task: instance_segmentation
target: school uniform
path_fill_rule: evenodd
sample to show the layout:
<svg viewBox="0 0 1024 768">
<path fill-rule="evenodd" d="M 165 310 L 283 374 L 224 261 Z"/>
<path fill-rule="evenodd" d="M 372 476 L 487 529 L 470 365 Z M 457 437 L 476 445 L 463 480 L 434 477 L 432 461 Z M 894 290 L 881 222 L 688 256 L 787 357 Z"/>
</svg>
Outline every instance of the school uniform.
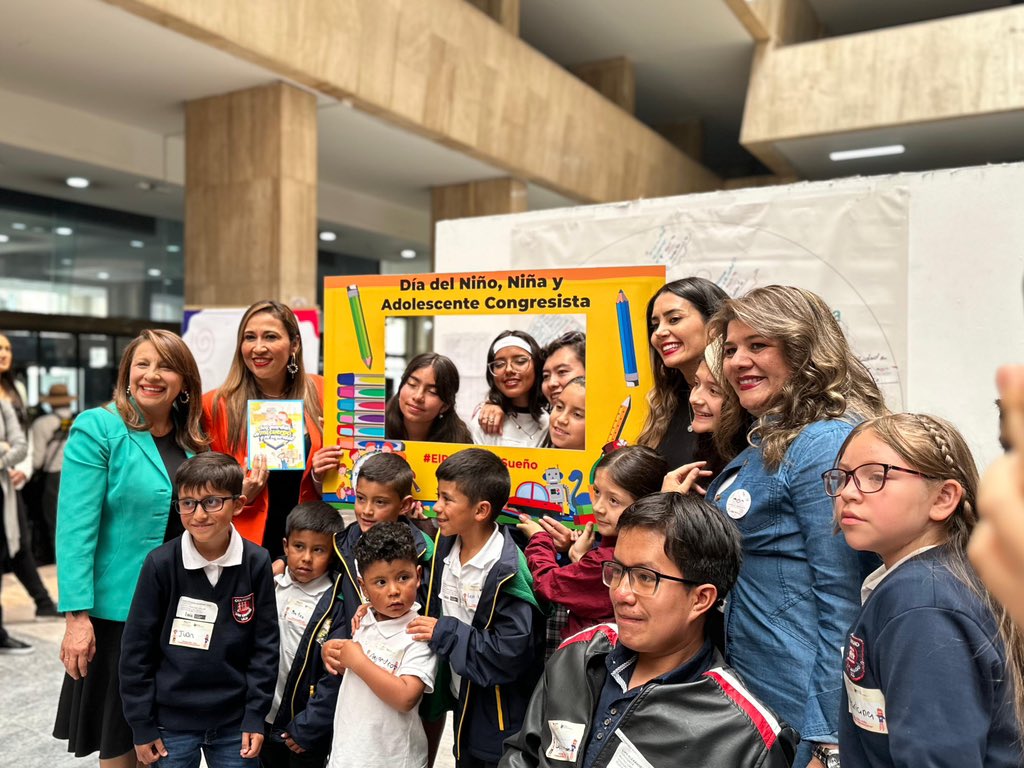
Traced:
<svg viewBox="0 0 1024 768">
<path fill-rule="evenodd" d="M 430 645 L 442 661 L 438 686 L 447 671 L 452 675 L 451 693 L 458 699 L 454 712 L 454 753 L 458 766 L 495 764 L 501 757 L 503 740 L 520 729 L 530 696 L 543 670 L 545 617 L 532 591 L 532 579 L 524 556 L 505 527 L 495 525 L 495 531 L 480 552 L 466 564 L 460 563 L 461 540 L 457 537 L 438 537 L 426 606 L 426 614 L 438 618 Z"/>
<path fill-rule="evenodd" d="M 195 549 L 187 532 L 146 556 L 123 633 L 120 672 L 122 702 L 137 745 L 175 734 L 190 734 L 218 730 L 236 734 L 239 745 L 242 732 L 261 733 L 273 698 L 278 666 L 278 630 L 272 572 L 268 552 L 244 539 L 232 528 L 228 551 L 214 562 L 207 562 Z"/>
<path fill-rule="evenodd" d="M 1012 683 L 1008 678 L 1004 648 L 1000 640 L 995 619 L 979 597 L 949 570 L 944 547 L 920 549 L 887 570 L 883 566 L 868 577 L 862 590 L 863 605 L 845 640 L 839 740 L 843 768 L 886 768 L 926 766 L 930 768 L 1015 767 L 1022 764 L 1019 729 L 1014 715 Z"/>
<path fill-rule="evenodd" d="M 322 645 L 329 639 L 349 639 L 352 616 L 365 601 L 358 585 L 354 548 L 363 533 L 356 522 L 334 536 L 334 549 L 339 562 L 339 568 L 330 587 L 322 593 L 298 645 L 282 695 L 282 703 L 274 718 L 270 736 L 276 743 L 280 742 L 280 732 L 286 732 L 306 750 L 326 754 L 332 742 L 336 704 L 342 677 L 329 674 L 323 664 L 321 653 Z M 399 519 L 409 525 L 416 543 L 419 562 L 425 571 L 418 599 L 424 599 L 434 547 L 433 542 L 402 515 Z"/>
<path fill-rule="evenodd" d="M 358 675 L 350 670 L 345 673 L 339 694 L 329 768 L 425 768 L 427 764 L 427 741 L 416 706 L 406 712 L 400 712 L 382 701 Z M 378 619 L 372 610 L 366 614 L 352 639 L 360 644 L 363 651 L 377 666 L 389 671 L 397 677 L 414 675 L 424 682 L 424 693 L 432 692 L 438 662 L 436 656 L 426 643 L 416 641 L 406 631 L 410 622 L 418 616 L 419 604 L 415 604 L 406 614 L 394 619 Z M 354 713 L 357 717 L 356 728 L 349 723 Z"/>
</svg>

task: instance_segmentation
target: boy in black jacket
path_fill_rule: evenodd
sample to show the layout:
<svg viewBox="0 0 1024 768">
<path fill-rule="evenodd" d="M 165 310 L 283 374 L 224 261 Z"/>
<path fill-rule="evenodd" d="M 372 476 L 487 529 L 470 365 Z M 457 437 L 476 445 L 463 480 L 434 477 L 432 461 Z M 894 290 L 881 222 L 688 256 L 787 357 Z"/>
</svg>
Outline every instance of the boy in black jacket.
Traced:
<svg viewBox="0 0 1024 768">
<path fill-rule="evenodd" d="M 148 765 L 159 760 L 162 768 L 194 768 L 199 765 L 201 749 L 210 768 L 253 764 L 263 742 L 264 721 L 272 702 L 278 665 L 278 627 L 270 557 L 265 549 L 242 539 L 230 522 L 244 507 L 242 470 L 232 457 L 208 451 L 183 462 L 175 476 L 177 497 L 174 501 L 186 532 L 150 553 L 145 559 L 124 630 L 119 670 L 121 694 L 126 718 L 132 728 L 138 761 Z"/>
<path fill-rule="evenodd" d="M 334 536 L 344 527 L 340 513 L 322 500 L 299 503 L 290 513 L 286 521 L 283 549 L 286 560 L 286 571 L 274 577 L 281 647 L 277 686 L 267 725 L 267 736 L 260 755 L 260 762 L 266 768 L 321 768 L 326 763 L 330 741 L 330 721 L 333 717 L 338 687 L 327 681 L 320 685 L 324 672 L 320 659 L 320 647 L 335 622 L 342 623 L 342 603 L 330 597 L 337 583 L 337 563 L 334 553 Z"/>
<path fill-rule="evenodd" d="M 413 508 L 412 485 L 414 477 L 411 467 L 401 456 L 391 453 L 377 453 L 361 461 L 356 484 L 355 522 L 333 536 L 333 550 L 338 562 L 338 572 L 333 584 L 321 597 L 300 641 L 284 691 L 283 702 L 273 723 L 274 730 L 297 758 L 290 761 L 294 765 L 311 752 L 326 752 L 332 744 L 335 709 L 341 678 L 326 672 L 321 653 L 326 639 L 349 639 L 352 617 L 365 601 L 358 582 L 355 548 L 364 533 L 380 522 L 399 522 L 408 526 L 416 543 L 416 552 L 426 580 L 434 545 L 406 516 Z M 421 588 L 417 601 L 425 601 L 425 588 Z"/>
<path fill-rule="evenodd" d="M 524 557 L 507 530 L 494 522 L 509 497 L 511 476 L 499 457 L 486 450 L 469 447 L 449 457 L 437 468 L 438 500 L 434 507 L 440 530 L 424 616 L 411 621 L 408 630 L 416 640 L 427 641 L 443 662 L 435 689 L 444 686 L 444 666 L 450 673 L 449 692 L 458 699 L 454 721 L 454 752 L 459 768 L 481 768 L 495 765 L 500 757 L 502 740 L 519 730 L 527 704 L 543 668 L 545 619 L 532 592 L 532 579 Z"/>
<path fill-rule="evenodd" d="M 520 731 L 507 741 L 500 768 L 605 768 L 609 766 L 698 765 L 704 768 L 789 768 L 793 763 L 798 734 L 746 691 L 736 674 L 727 667 L 705 631 L 707 617 L 736 581 L 740 569 L 741 543 L 737 529 L 719 510 L 698 496 L 668 492 L 643 496 L 620 515 L 614 556 L 603 564 L 602 578 L 610 593 L 617 624 L 592 626 L 567 639 L 548 661 L 541 684 L 535 690 Z"/>
</svg>

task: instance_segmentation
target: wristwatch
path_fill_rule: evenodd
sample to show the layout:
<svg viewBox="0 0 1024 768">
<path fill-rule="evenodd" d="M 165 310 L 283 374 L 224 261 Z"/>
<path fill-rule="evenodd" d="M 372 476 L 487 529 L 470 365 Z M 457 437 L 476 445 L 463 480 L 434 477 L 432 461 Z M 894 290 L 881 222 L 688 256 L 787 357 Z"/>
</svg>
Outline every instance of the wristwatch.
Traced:
<svg viewBox="0 0 1024 768">
<path fill-rule="evenodd" d="M 812 756 L 820 762 L 826 768 L 840 768 L 840 762 L 839 749 L 821 744 L 816 744 L 812 750 Z"/>
</svg>

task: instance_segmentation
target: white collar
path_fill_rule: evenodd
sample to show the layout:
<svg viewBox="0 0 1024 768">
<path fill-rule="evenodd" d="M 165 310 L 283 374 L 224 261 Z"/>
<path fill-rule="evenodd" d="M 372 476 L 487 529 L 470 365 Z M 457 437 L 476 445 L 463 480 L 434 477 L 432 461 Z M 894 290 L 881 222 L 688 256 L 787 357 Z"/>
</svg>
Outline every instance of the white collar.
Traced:
<svg viewBox="0 0 1024 768">
<path fill-rule="evenodd" d="M 487 570 L 500 560 L 504 544 L 499 525 L 495 523 L 492 533 L 487 541 L 477 554 L 464 564 L 460 564 L 462 568 L 472 567 L 481 570 Z M 443 560 L 448 567 L 460 561 L 462 538 L 458 537 L 450 552 Z"/>
<path fill-rule="evenodd" d="M 304 583 L 298 582 L 292 579 L 289 569 L 286 567 L 284 572 L 275 576 L 274 578 L 277 585 L 283 588 L 293 587 L 298 589 L 309 596 L 315 597 L 322 593 L 325 588 L 331 583 L 331 578 L 329 573 L 325 573 L 316 579 Z"/>
<path fill-rule="evenodd" d="M 224 554 L 212 561 L 208 560 L 198 552 L 190 534 L 186 529 L 182 536 L 182 556 L 184 568 L 188 570 L 199 570 L 211 565 L 223 567 L 236 566 L 242 564 L 243 547 L 242 538 L 232 524 L 231 532 L 228 546 Z"/>
<path fill-rule="evenodd" d="M 372 626 L 376 626 L 377 632 L 385 638 L 389 638 L 404 632 L 409 623 L 418 616 L 421 607 L 418 602 L 414 602 L 409 611 L 399 617 L 391 619 L 378 620 L 371 608 L 362 619 L 360 626 L 368 628 Z"/>
<path fill-rule="evenodd" d="M 884 579 L 897 568 L 908 560 L 940 545 L 929 545 L 918 549 L 906 555 L 895 563 L 888 569 L 884 564 L 871 573 L 864 581 L 861 588 L 861 601 L 863 605 L 872 593 Z"/>
</svg>

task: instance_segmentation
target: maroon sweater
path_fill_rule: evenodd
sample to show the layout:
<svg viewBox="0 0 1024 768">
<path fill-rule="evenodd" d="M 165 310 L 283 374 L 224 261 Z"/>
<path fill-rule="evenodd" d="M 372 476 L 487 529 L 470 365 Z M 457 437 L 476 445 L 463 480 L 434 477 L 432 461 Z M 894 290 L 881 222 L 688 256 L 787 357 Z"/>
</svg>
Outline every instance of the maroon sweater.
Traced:
<svg viewBox="0 0 1024 768">
<path fill-rule="evenodd" d="M 599 546 L 591 550 L 575 564 L 560 566 L 557 562 L 557 553 L 551 536 L 545 532 L 537 532 L 530 540 L 525 551 L 528 564 L 533 575 L 535 593 L 546 600 L 565 606 L 569 611 L 568 625 L 563 632 L 563 639 L 598 623 L 614 621 L 612 605 L 608 588 L 603 585 L 601 575 L 602 563 L 613 558 L 615 538 L 603 538 Z"/>
</svg>

